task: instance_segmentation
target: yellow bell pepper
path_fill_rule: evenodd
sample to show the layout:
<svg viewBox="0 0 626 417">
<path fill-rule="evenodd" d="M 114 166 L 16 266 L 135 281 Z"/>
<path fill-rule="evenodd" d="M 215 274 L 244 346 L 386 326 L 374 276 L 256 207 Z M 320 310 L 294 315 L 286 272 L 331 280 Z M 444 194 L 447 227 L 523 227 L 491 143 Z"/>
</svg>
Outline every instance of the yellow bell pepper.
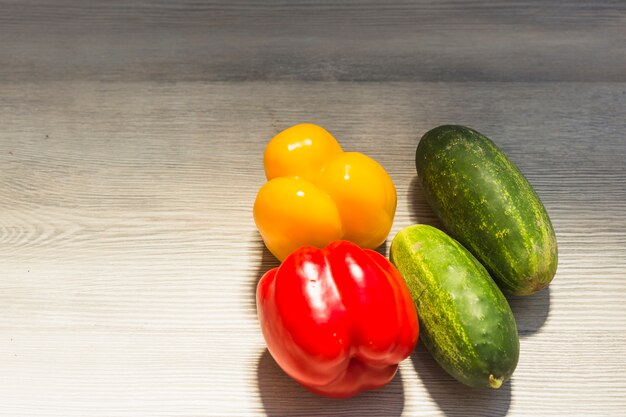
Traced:
<svg viewBox="0 0 626 417">
<path fill-rule="evenodd" d="M 264 166 L 267 182 L 260 188 L 254 204 L 254 219 L 264 241 L 271 253 L 281 261 L 299 247 L 307 245 L 322 248 L 335 240 L 349 240 L 364 248 L 376 248 L 384 242 L 390 231 L 395 213 L 397 199 L 394 185 L 384 168 L 371 158 L 356 152 L 344 152 L 333 136 L 323 128 L 312 124 L 299 124 L 283 131 L 274 137 L 267 145 L 264 156 Z"/>
</svg>

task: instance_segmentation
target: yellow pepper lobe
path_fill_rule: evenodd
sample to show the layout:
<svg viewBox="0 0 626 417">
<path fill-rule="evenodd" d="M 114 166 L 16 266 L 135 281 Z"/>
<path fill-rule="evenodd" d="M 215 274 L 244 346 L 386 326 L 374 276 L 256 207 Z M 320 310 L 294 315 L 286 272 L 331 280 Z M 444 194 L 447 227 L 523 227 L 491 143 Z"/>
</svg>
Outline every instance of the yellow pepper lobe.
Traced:
<svg viewBox="0 0 626 417">
<path fill-rule="evenodd" d="M 345 235 L 343 239 L 349 240 L 365 248 L 376 248 L 385 241 L 391 228 L 397 204 L 396 190 L 391 179 L 382 166 L 372 159 L 360 153 L 354 152 L 348 152 L 329 162 L 315 183 L 317 187 L 328 194 L 337 206 Z"/>
<path fill-rule="evenodd" d="M 254 219 L 266 245 L 273 255 L 282 261 L 292 252 L 302 246 L 309 245 L 317 247 L 323 247 L 335 240 L 341 239 L 343 234 L 340 216 L 337 207 L 330 197 L 310 182 L 300 178 L 286 177 L 280 177 L 269 181 L 260 189 L 254 204 Z"/>
<path fill-rule="evenodd" d="M 264 163 L 266 178 L 270 180 L 279 177 L 297 177 L 314 181 L 329 160 L 341 155 L 343 151 L 334 137 L 327 131 L 319 126 L 311 124 L 298 124 L 279 133 L 268 143 L 264 155 Z"/>
</svg>

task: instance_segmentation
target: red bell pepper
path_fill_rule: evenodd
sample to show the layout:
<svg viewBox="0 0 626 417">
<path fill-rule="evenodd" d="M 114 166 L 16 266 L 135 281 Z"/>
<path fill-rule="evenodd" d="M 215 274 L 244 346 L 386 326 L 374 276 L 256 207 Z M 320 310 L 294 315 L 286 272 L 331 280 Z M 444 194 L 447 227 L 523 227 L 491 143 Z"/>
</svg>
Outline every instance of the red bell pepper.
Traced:
<svg viewBox="0 0 626 417">
<path fill-rule="evenodd" d="M 386 258 L 373 250 L 363 249 L 348 241 L 335 241 L 323 249 L 303 247 L 290 254 L 280 266 L 269 271 L 262 277 L 257 288 L 257 309 L 262 330 L 270 353 L 283 370 L 307 389 L 322 395 L 334 397 L 348 397 L 364 390 L 380 387 L 391 381 L 396 372 L 398 364 L 411 353 L 418 339 L 418 319 L 414 304 L 404 281 L 400 274 Z"/>
</svg>

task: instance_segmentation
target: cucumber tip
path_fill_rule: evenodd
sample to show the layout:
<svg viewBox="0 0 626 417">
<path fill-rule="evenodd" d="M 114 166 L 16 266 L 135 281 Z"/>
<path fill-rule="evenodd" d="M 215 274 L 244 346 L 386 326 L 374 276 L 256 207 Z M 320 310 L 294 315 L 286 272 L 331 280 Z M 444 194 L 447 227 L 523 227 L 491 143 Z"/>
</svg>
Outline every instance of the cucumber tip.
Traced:
<svg viewBox="0 0 626 417">
<path fill-rule="evenodd" d="M 502 378 L 497 378 L 490 374 L 489 377 L 489 386 L 494 389 L 499 389 L 504 381 L 504 379 Z"/>
</svg>

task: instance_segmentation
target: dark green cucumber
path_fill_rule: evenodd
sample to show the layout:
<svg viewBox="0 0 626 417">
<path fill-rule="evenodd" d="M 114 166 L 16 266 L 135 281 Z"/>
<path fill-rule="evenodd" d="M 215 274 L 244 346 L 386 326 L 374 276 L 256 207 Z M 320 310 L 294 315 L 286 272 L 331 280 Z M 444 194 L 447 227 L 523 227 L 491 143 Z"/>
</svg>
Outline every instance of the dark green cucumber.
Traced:
<svg viewBox="0 0 626 417">
<path fill-rule="evenodd" d="M 503 382 L 509 379 L 516 367 L 519 355 L 519 340 L 515 321 L 507 300 L 481 263 L 463 246 L 440 230 L 428 225 L 414 225 L 401 230 L 391 242 L 390 258 L 405 280 L 418 311 L 420 326 L 420 339 L 436 360 L 450 375 L 468 386 L 479 388 L 499 388 Z"/>
<path fill-rule="evenodd" d="M 491 140 L 474 130 L 463 126 L 445 125 L 431 130 L 422 137 L 416 152 L 416 168 L 428 202 L 445 227 L 447 232 L 473 253 L 487 269 L 504 293 L 516 295 L 530 295 L 546 287 L 554 277 L 557 267 L 557 242 L 551 222 L 543 205 L 532 187 L 520 171 Z"/>
</svg>

